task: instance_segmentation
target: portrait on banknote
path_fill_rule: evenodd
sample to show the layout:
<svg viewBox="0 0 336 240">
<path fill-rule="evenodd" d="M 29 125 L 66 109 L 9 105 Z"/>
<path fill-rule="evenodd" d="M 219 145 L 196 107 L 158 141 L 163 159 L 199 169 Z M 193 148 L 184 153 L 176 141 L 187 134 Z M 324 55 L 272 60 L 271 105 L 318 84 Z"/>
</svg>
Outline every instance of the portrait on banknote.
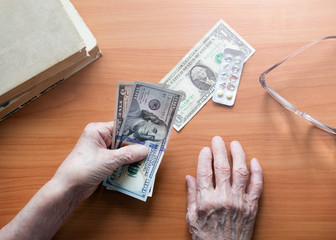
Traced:
<svg viewBox="0 0 336 240">
<path fill-rule="evenodd" d="M 254 48 L 248 44 L 245 40 L 226 23 L 222 19 L 215 24 L 215 25 L 180 61 L 160 82 L 170 89 L 177 91 L 184 91 L 186 95 L 178 109 L 177 120 L 174 124 L 174 128 L 179 131 L 187 124 L 206 103 L 206 102 L 212 98 L 215 87 L 216 79 L 222 59 L 224 50 L 227 48 L 235 49 L 244 52 L 244 62 L 255 52 Z"/>
<path fill-rule="evenodd" d="M 198 64 L 197 63 L 190 71 L 190 78 L 193 84 L 199 89 L 204 91 L 208 91 L 209 90 L 211 86 L 215 85 L 216 81 L 216 77 L 213 71 L 208 67 L 204 65 Z"/>
<path fill-rule="evenodd" d="M 146 140 L 155 141 L 160 141 L 164 139 L 167 135 L 168 131 L 167 125 L 153 113 L 146 110 L 141 109 L 139 104 L 137 100 L 133 99 L 130 105 L 127 117 L 125 120 L 124 130 L 122 133 L 122 140 L 131 135 L 136 139 L 140 141 L 148 141 Z M 152 109 L 156 109 L 160 104 L 159 100 L 155 99 L 150 102 L 149 107 Z"/>
</svg>

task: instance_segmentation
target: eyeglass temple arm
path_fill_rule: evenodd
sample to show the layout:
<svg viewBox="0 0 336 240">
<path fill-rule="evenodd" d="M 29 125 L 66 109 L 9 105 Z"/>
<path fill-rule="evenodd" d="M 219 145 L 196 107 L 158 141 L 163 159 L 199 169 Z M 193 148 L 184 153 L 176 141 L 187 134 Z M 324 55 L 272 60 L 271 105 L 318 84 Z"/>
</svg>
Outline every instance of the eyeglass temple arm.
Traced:
<svg viewBox="0 0 336 240">
<path fill-rule="evenodd" d="M 271 71 L 286 61 L 290 58 L 301 52 L 311 46 L 321 41 L 329 39 L 335 39 L 336 37 L 336 36 L 327 36 L 316 40 L 304 46 L 283 59 L 268 69 L 264 72 L 263 72 L 259 78 L 259 80 L 263 88 L 267 90 L 268 92 L 273 98 L 287 109 L 291 111 L 305 119 L 313 124 L 319 128 L 330 133 L 335 134 L 336 134 L 336 129 L 317 120 L 304 112 L 300 112 L 295 106 L 282 97 L 275 91 L 273 90 L 265 80 L 265 76 Z"/>
</svg>

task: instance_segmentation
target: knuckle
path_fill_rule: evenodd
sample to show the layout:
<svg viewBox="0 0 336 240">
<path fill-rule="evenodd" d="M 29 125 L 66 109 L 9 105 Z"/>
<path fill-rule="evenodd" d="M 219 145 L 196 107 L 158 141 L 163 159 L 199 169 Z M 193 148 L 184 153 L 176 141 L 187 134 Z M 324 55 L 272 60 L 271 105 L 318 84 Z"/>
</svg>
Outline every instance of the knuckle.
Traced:
<svg viewBox="0 0 336 240">
<path fill-rule="evenodd" d="M 198 171 L 198 175 L 200 178 L 208 180 L 212 180 L 213 175 L 212 172 L 212 171 L 202 169 Z"/>
<path fill-rule="evenodd" d="M 119 155 L 118 160 L 121 163 L 127 163 L 132 161 L 133 159 L 133 155 L 132 151 L 127 150 L 127 151 L 125 150 Z"/>
<path fill-rule="evenodd" d="M 217 172 L 223 175 L 229 175 L 231 171 L 230 166 L 218 166 L 218 164 L 215 168 Z"/>
<path fill-rule="evenodd" d="M 237 183 L 232 187 L 232 191 L 233 191 L 235 195 L 239 195 L 241 192 L 245 191 L 246 186 L 245 185 L 244 183 Z"/>
<path fill-rule="evenodd" d="M 249 217 L 249 219 L 250 221 L 256 218 L 257 214 L 257 210 L 253 211 L 251 211 Z"/>
<path fill-rule="evenodd" d="M 247 178 L 249 174 L 249 171 L 246 169 L 248 168 L 242 167 L 239 168 L 234 170 L 234 171 L 239 177 L 243 178 Z"/>
<path fill-rule="evenodd" d="M 263 183 L 261 182 L 257 182 L 253 184 L 253 187 L 256 193 L 259 194 L 262 192 L 263 188 Z"/>
<path fill-rule="evenodd" d="M 188 190 L 187 195 L 188 202 L 192 200 L 190 199 L 194 199 L 196 197 L 196 193 L 192 192 L 193 191 L 189 191 Z"/>
<path fill-rule="evenodd" d="M 257 215 L 258 209 L 258 205 L 256 204 L 252 204 L 251 208 L 247 215 L 247 217 L 249 220 L 250 221 L 255 219 Z"/>
<path fill-rule="evenodd" d="M 209 200 L 205 200 L 205 201 L 200 202 L 202 203 L 197 204 L 196 208 L 198 213 L 201 214 L 206 214 L 210 213 L 213 209 L 214 208 L 210 201 Z"/>
<path fill-rule="evenodd" d="M 199 220 L 197 216 L 195 215 L 197 214 L 191 214 L 187 213 L 186 217 L 186 221 L 190 232 L 192 234 L 198 231 L 199 228 L 198 225 Z"/>
<path fill-rule="evenodd" d="M 186 215 L 186 218 L 187 224 L 193 224 L 191 223 L 195 222 L 196 218 L 195 213 L 193 213 L 189 211 L 188 211 Z"/>
<path fill-rule="evenodd" d="M 251 211 L 253 204 L 245 195 L 244 197 L 241 201 L 240 211 L 245 218 L 246 218 L 250 217 L 252 213 Z"/>
<path fill-rule="evenodd" d="M 96 130 L 96 125 L 98 124 L 94 123 L 89 123 L 89 125 L 88 123 L 84 129 L 84 133 L 89 134 L 90 134 Z"/>
<path fill-rule="evenodd" d="M 234 210 L 235 208 L 235 204 L 231 201 L 227 199 L 223 201 L 222 204 L 222 208 L 223 208 L 228 211 Z"/>
<path fill-rule="evenodd" d="M 186 221 L 188 225 L 191 223 L 191 219 L 189 215 L 189 213 L 187 213 L 186 216 Z"/>
<path fill-rule="evenodd" d="M 93 122 L 92 122 L 88 124 L 87 124 L 85 128 L 87 129 L 91 129 L 96 127 L 97 123 Z"/>
</svg>

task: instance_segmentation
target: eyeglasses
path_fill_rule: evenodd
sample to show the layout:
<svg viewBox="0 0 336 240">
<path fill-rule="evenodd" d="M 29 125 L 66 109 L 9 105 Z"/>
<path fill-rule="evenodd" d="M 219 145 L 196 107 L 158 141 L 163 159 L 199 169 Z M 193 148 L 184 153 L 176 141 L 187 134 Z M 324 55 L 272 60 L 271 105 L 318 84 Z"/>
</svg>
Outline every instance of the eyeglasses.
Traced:
<svg viewBox="0 0 336 240">
<path fill-rule="evenodd" d="M 316 40 L 304 46 L 288 56 L 283 59 L 261 74 L 259 80 L 263 88 L 265 88 L 268 93 L 278 102 L 284 107 L 294 113 L 300 116 L 311 123 L 315 126 L 329 133 L 336 135 L 336 129 L 330 126 L 325 123 L 321 122 L 313 117 L 302 111 L 298 110 L 298 108 L 288 101 L 283 97 L 268 84 L 265 79 L 266 75 L 277 68 L 282 64 L 305 50 L 318 43 L 327 40 L 332 39 L 336 39 L 336 36 L 328 36 Z M 315 83 L 319 81 L 319 86 L 323 85 L 323 78 L 321 79 L 315 79 Z M 329 55 L 335 54 L 336 45 L 332 46 L 334 52 L 332 53 L 328 52 Z M 291 83 L 295 85 L 296 77 L 294 75 Z M 288 86 L 289 88 L 288 84 L 285 88 L 283 84 L 282 91 L 285 93 Z M 299 69 L 301 66 L 299 62 L 295 62 Z M 307 88 L 310 86 L 305 85 L 301 89 Z M 336 92 L 331 92 L 332 95 L 336 95 Z M 336 79 L 334 79 L 334 83 L 333 86 L 335 86 Z M 296 94 L 292 91 L 292 97 Z M 287 69 L 283 75 L 286 75 Z M 326 55 L 322 55 L 323 59 Z M 332 114 L 336 115 L 336 111 Z M 325 113 L 330 115 L 332 113 L 328 112 L 330 113 Z M 314 58 L 314 55 L 309 57 Z M 336 62 L 333 62 L 334 67 Z M 300 88 L 297 90 L 295 91 L 300 91 Z M 281 82 L 281 77 L 279 77 L 279 78 Z M 328 87 L 327 85 L 322 87 Z M 300 74 L 295 75 L 297 76 Z M 335 44 L 335 42 L 332 43 Z"/>
</svg>

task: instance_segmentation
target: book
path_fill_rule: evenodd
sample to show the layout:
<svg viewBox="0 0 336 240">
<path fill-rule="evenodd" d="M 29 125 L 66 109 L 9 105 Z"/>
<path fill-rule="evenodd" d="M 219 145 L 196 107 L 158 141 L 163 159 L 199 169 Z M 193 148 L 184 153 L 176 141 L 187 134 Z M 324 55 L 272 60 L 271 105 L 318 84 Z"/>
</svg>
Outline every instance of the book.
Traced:
<svg viewBox="0 0 336 240">
<path fill-rule="evenodd" d="M 93 35 L 69 0 L 52 0 L 48 1 L 40 0 L 28 0 L 24 1 L 14 0 L 6 0 L 0 2 L 0 26 L 4 37 L 0 38 L 0 43 L 3 47 L 0 51 L 0 69 L 2 73 L 0 80 L 0 120 L 4 119 L 36 98 L 100 57 L 102 55 L 96 40 Z"/>
</svg>

